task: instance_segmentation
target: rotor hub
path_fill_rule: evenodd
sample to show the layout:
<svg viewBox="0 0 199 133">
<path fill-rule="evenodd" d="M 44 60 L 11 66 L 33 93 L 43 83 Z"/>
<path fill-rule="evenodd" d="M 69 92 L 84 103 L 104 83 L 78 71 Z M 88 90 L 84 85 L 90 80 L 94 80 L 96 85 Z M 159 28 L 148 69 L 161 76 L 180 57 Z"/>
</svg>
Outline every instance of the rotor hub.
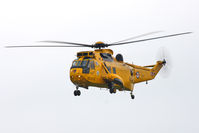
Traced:
<svg viewBox="0 0 199 133">
<path fill-rule="evenodd" d="M 162 65 L 166 65 L 166 60 L 164 58 L 162 63 L 164 64 Z"/>
<path fill-rule="evenodd" d="M 108 47 L 108 45 L 101 41 L 96 42 L 93 46 L 95 48 L 99 48 L 99 49 L 103 48 Z"/>
</svg>

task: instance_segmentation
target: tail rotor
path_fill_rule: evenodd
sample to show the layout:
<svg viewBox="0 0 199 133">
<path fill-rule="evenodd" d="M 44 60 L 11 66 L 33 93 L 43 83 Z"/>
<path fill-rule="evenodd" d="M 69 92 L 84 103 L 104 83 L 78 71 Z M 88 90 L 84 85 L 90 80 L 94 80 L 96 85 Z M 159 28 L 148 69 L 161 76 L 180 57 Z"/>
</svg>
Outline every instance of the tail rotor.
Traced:
<svg viewBox="0 0 199 133">
<path fill-rule="evenodd" d="M 165 47 L 161 47 L 158 52 L 157 55 L 157 60 L 163 61 L 163 66 L 161 70 L 160 71 L 160 75 L 164 78 L 168 78 L 170 76 L 172 67 L 172 63 L 169 52 Z"/>
</svg>

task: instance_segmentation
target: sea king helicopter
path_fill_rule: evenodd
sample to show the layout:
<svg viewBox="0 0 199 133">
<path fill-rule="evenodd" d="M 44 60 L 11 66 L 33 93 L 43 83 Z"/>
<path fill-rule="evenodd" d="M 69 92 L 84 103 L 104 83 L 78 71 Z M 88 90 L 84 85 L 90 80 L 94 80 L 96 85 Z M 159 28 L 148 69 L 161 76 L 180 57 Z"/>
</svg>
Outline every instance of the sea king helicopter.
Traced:
<svg viewBox="0 0 199 133">
<path fill-rule="evenodd" d="M 80 96 L 81 94 L 79 87 L 87 89 L 90 87 L 107 88 L 112 95 L 118 91 L 130 91 L 131 98 L 134 99 L 135 97 L 133 93 L 135 83 L 146 82 L 155 78 L 161 68 L 165 66 L 167 62 L 165 59 L 157 61 L 155 65 L 140 66 L 130 63 L 124 62 L 122 54 L 117 54 L 114 58 L 112 49 L 106 49 L 107 47 L 114 46 L 124 45 L 153 40 L 164 38 L 172 37 L 182 35 L 189 34 L 192 32 L 187 32 L 156 37 L 144 39 L 136 40 L 132 41 L 132 39 L 152 34 L 156 32 L 152 32 L 135 37 L 127 39 L 114 43 L 109 44 L 99 41 L 91 45 L 87 44 L 70 42 L 58 41 L 40 41 L 42 42 L 63 44 L 61 45 L 41 45 L 19 46 L 7 46 L 7 48 L 33 47 L 84 47 L 95 48 L 95 51 L 83 51 L 77 53 L 77 57 L 72 63 L 70 70 L 70 79 L 76 87 L 74 91 L 74 96 Z"/>
</svg>

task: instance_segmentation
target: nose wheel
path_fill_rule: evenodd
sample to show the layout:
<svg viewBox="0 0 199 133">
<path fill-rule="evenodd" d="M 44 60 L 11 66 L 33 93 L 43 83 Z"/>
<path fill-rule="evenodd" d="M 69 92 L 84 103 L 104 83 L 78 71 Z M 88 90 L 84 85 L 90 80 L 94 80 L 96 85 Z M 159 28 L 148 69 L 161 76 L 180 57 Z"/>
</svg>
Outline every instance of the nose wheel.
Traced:
<svg viewBox="0 0 199 133">
<path fill-rule="evenodd" d="M 116 89 L 112 88 L 110 88 L 109 91 L 111 94 L 114 93 L 116 93 Z"/>
<path fill-rule="evenodd" d="M 107 84 L 109 85 L 108 86 L 110 94 L 115 93 L 116 93 L 116 90 L 113 86 L 115 85 L 111 82 Z"/>
<path fill-rule="evenodd" d="M 81 95 L 81 91 L 77 89 L 79 88 L 77 86 L 76 89 L 74 92 L 74 96 L 80 96 Z"/>
</svg>

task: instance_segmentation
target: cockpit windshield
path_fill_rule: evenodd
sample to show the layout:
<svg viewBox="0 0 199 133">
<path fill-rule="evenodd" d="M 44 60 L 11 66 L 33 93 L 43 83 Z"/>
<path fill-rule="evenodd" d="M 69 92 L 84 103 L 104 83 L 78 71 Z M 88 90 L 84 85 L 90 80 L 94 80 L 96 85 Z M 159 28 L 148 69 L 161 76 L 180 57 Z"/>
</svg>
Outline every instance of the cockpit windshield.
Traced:
<svg viewBox="0 0 199 133">
<path fill-rule="evenodd" d="M 81 61 L 78 61 L 77 63 L 77 67 L 80 67 L 81 65 Z"/>
<path fill-rule="evenodd" d="M 72 68 L 84 68 L 89 66 L 89 60 L 84 60 L 82 61 L 74 61 L 72 64 Z"/>
<path fill-rule="evenodd" d="M 81 65 L 81 61 L 75 61 L 72 63 L 72 67 L 79 67 Z"/>
<path fill-rule="evenodd" d="M 77 61 L 74 61 L 72 64 L 72 66 L 77 66 Z"/>
</svg>

